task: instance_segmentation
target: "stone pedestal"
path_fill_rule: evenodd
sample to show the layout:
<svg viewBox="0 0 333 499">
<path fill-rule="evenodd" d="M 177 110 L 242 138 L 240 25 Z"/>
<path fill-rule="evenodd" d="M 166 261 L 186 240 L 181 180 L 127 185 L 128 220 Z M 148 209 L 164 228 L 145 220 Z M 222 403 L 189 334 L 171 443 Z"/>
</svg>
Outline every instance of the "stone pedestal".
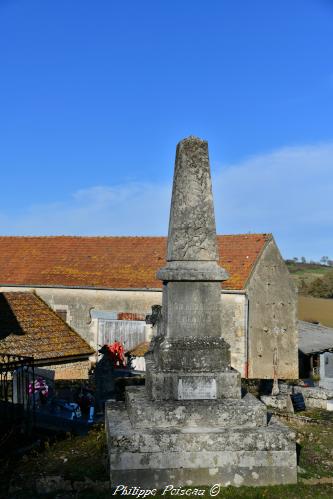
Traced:
<svg viewBox="0 0 333 499">
<path fill-rule="evenodd" d="M 295 436 L 288 428 L 276 422 L 267 424 L 266 407 L 249 393 L 243 399 L 170 401 L 151 401 L 143 387 L 132 387 L 127 390 L 126 403 L 109 402 L 106 409 L 106 424 L 109 452 L 111 485 L 123 484 L 145 488 L 154 488 L 161 489 L 167 485 L 182 486 L 212 485 L 216 483 L 223 485 L 259 485 L 297 483 L 297 466 L 294 440 Z"/>
<path fill-rule="evenodd" d="M 167 263 L 156 275 L 163 281 L 163 295 L 162 310 L 155 337 L 146 358 L 146 387 L 128 388 L 125 403 L 109 403 L 106 410 L 106 425 L 110 463 L 111 486 L 124 485 L 152 489 L 159 489 L 171 484 L 175 486 L 194 485 L 263 485 L 296 482 L 296 453 L 293 433 L 278 423 L 267 424 L 266 406 L 249 394 L 242 398 L 240 373 L 231 368 L 229 346 L 224 340 L 221 325 L 221 282 L 229 276 L 217 263 L 216 236 L 207 143 L 193 136 L 179 143 L 177 149 L 169 228 Z"/>
</svg>

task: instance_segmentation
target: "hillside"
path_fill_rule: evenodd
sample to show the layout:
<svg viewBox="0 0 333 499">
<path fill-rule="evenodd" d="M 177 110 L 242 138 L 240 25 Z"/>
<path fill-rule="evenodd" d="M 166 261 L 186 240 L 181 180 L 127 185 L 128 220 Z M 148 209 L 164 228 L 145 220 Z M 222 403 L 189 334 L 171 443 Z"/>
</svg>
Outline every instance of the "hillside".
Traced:
<svg viewBox="0 0 333 499">
<path fill-rule="evenodd" d="M 328 280 L 330 274 L 333 274 L 333 266 L 323 265 L 319 263 L 306 263 L 296 262 L 292 260 L 286 260 L 287 267 L 296 285 L 299 290 L 300 294 L 302 294 L 319 297 L 323 297 L 321 291 L 316 291 L 316 286 L 313 285 L 318 279 L 321 280 L 324 278 L 324 282 Z"/>
<path fill-rule="evenodd" d="M 311 322 L 318 322 L 329 327 L 333 327 L 333 266 L 323 265 L 316 263 L 303 263 L 287 260 L 286 263 L 293 279 L 298 289 L 298 319 Z"/>
</svg>

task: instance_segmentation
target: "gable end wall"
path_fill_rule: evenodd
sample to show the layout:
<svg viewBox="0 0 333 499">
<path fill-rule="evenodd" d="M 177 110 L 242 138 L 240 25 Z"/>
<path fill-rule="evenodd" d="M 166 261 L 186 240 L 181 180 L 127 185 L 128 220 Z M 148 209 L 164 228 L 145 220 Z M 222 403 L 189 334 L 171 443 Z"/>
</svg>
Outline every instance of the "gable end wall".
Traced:
<svg viewBox="0 0 333 499">
<path fill-rule="evenodd" d="M 296 313 L 297 315 L 297 300 L 296 289 L 292 281 L 288 270 L 273 239 L 267 243 L 262 253 L 246 287 L 249 301 L 248 362 L 248 378 L 272 379 L 275 375 L 280 379 L 298 379 L 298 338 Z"/>
</svg>

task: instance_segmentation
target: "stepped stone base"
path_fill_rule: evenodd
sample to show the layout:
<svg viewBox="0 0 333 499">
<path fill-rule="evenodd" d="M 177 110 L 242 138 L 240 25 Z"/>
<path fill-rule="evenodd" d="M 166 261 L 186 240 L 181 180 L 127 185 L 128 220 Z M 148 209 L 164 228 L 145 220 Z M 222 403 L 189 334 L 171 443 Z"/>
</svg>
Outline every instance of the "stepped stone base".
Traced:
<svg viewBox="0 0 333 499">
<path fill-rule="evenodd" d="M 265 406 L 249 394 L 241 400 L 215 401 L 182 401 L 158 402 L 148 400 L 144 388 L 133 387 L 128 391 L 125 403 L 108 403 L 106 410 L 106 426 L 109 454 L 111 484 L 161 489 L 167 485 L 184 486 L 212 485 L 218 483 L 222 485 L 261 485 L 297 483 L 297 468 L 294 435 L 288 428 L 276 422 L 266 425 Z"/>
<path fill-rule="evenodd" d="M 175 427 L 186 427 L 207 426 L 223 428 L 229 428 L 234 426 L 236 421 L 238 426 L 242 426 L 246 428 L 262 426 L 266 426 L 267 422 L 266 407 L 251 394 L 247 394 L 242 400 L 232 399 L 224 400 L 220 401 L 216 400 L 204 400 L 164 401 L 151 401 L 144 390 L 139 387 L 128 387 L 126 394 L 126 405 L 130 421 L 134 428 L 147 428 L 156 427 L 160 428 Z"/>
</svg>

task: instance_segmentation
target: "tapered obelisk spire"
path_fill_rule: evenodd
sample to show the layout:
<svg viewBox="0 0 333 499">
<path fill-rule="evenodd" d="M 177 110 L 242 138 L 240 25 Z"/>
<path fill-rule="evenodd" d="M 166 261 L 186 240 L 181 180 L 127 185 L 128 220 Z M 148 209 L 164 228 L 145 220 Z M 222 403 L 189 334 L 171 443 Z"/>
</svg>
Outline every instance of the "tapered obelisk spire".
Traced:
<svg viewBox="0 0 333 499">
<path fill-rule="evenodd" d="M 167 257 L 167 266 L 158 272 L 158 277 L 164 281 L 183 280 L 216 281 L 224 281 L 228 276 L 224 269 L 217 265 L 218 257 L 214 211 L 208 150 L 208 143 L 200 138 L 191 136 L 179 142 L 177 146 L 169 226 Z"/>
<path fill-rule="evenodd" d="M 196 137 L 190 136 L 179 143 L 177 147 L 169 225 L 167 261 L 182 260 L 216 261 L 218 257 L 216 243 L 216 233 L 211 181 L 208 153 L 208 143 Z"/>
</svg>

